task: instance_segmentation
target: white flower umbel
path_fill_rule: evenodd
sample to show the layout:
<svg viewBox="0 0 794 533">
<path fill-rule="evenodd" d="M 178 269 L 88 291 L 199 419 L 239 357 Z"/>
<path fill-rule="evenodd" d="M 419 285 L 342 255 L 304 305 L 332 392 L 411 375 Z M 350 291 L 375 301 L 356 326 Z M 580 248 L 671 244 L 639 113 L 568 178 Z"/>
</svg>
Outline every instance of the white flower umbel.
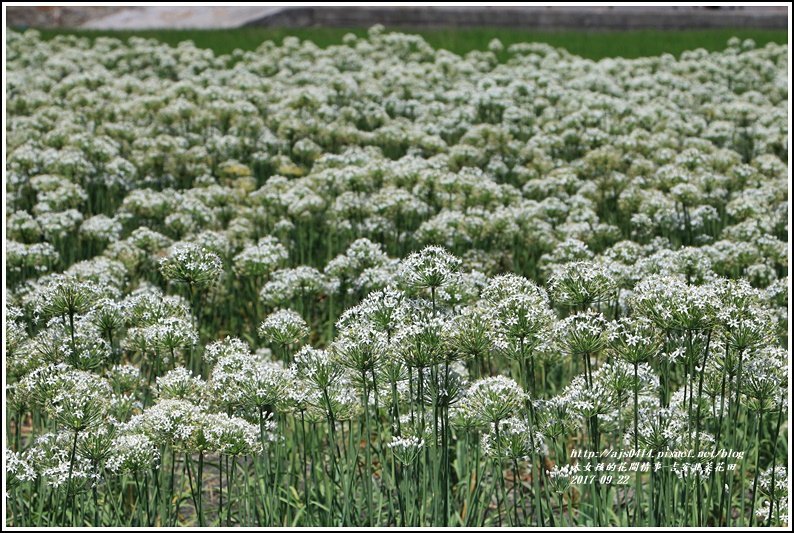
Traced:
<svg viewBox="0 0 794 533">
<path fill-rule="evenodd" d="M 287 309 L 280 309 L 266 317 L 259 327 L 258 332 L 266 341 L 285 346 L 297 343 L 309 334 L 309 328 L 305 321 L 297 312 Z"/>
<path fill-rule="evenodd" d="M 416 461 L 425 444 L 424 440 L 413 435 L 408 437 L 394 437 L 387 445 L 399 462 L 404 465 L 411 465 Z"/>
<path fill-rule="evenodd" d="M 221 260 L 217 255 L 193 243 L 178 243 L 171 248 L 169 254 L 160 261 L 160 270 L 165 278 L 180 283 L 184 283 L 191 287 L 200 289 L 209 285 L 217 280 L 223 268 Z"/>
</svg>

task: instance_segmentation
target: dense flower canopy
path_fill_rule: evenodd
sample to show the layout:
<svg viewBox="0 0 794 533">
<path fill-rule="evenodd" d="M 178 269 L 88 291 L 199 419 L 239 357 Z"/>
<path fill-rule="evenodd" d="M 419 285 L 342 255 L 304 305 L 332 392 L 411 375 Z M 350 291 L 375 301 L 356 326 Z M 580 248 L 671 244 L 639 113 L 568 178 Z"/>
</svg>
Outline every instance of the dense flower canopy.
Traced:
<svg viewBox="0 0 794 533">
<path fill-rule="evenodd" d="M 788 63 L 787 46 L 731 40 L 724 51 L 593 62 L 541 44 L 499 44 L 461 56 L 432 48 L 419 37 L 372 28 L 365 38 L 347 35 L 342 44 L 323 49 L 296 37 L 219 57 L 188 42 L 172 47 L 153 40 L 63 37 L 45 41 L 34 31 L 7 34 L 6 341 L 8 448 L 5 453 L 13 524 L 45 500 L 61 505 L 45 524 L 180 525 L 167 490 L 189 492 L 198 525 L 211 515 L 218 525 L 554 525 L 634 525 L 669 512 L 666 525 L 785 525 L 785 439 L 780 422 L 787 408 L 788 246 Z M 591 488 L 579 479 L 588 460 L 570 461 L 572 445 L 603 449 L 754 448 L 756 459 L 731 476 L 709 463 L 665 464 L 669 477 L 631 476 L 633 500 L 601 480 Z M 706 476 L 710 509 L 696 487 L 674 509 L 650 494 L 670 494 Z M 204 495 L 203 471 L 220 475 L 218 513 Z M 108 502 L 124 488 L 136 502 L 126 518 Z M 97 512 L 78 519 L 76 497 Z"/>
</svg>

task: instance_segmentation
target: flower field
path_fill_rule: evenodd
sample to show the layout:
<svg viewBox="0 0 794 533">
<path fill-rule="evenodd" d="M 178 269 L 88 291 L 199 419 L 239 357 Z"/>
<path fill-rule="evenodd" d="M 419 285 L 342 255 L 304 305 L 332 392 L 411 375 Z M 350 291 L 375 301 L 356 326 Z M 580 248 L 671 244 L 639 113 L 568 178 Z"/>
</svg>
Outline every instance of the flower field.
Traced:
<svg viewBox="0 0 794 533">
<path fill-rule="evenodd" d="M 543 44 L 490 45 L 462 56 L 431 47 L 420 37 L 376 28 L 324 49 L 293 37 L 220 56 L 186 42 L 173 47 L 153 40 L 63 37 L 45 41 L 34 31 L 7 34 L 5 414 L 6 526 L 784 526 L 789 523 L 788 424 L 788 46 L 731 39 L 723 51 L 592 61 Z"/>
</svg>

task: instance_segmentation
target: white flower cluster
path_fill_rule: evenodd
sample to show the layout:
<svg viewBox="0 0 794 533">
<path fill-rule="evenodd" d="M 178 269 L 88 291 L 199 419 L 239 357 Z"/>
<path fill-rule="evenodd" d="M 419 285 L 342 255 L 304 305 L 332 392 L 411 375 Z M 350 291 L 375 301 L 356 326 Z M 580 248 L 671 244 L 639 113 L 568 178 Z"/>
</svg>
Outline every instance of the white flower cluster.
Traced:
<svg viewBox="0 0 794 533">
<path fill-rule="evenodd" d="M 415 461 L 425 445 L 424 440 L 415 436 L 395 437 L 386 446 L 392 450 L 396 459 L 403 465 L 410 465 Z"/>
<path fill-rule="evenodd" d="M 106 463 L 107 469 L 114 473 L 132 473 L 150 468 L 158 462 L 160 453 L 156 446 L 148 437 L 142 434 L 130 434 L 128 435 L 121 435 L 114 439 L 112 445 L 112 452 Z"/>
<path fill-rule="evenodd" d="M 6 449 L 5 451 L 6 479 L 9 487 L 13 487 L 27 481 L 33 481 L 36 477 L 36 473 L 34 468 L 25 458 L 21 453 Z"/>
<path fill-rule="evenodd" d="M 160 263 L 160 270 L 166 278 L 175 281 L 198 287 L 204 287 L 216 280 L 222 270 L 222 262 L 217 255 L 193 243 L 185 243 L 174 246 L 167 257 L 163 258 Z"/>
<path fill-rule="evenodd" d="M 468 408 L 484 423 L 495 424 L 520 410 L 527 399 L 527 393 L 513 380 L 504 376 L 494 376 L 476 381 L 472 383 L 466 394 L 465 401 Z"/>
<path fill-rule="evenodd" d="M 286 346 L 292 344 L 297 343 L 309 334 L 309 327 L 303 319 L 297 312 L 287 309 L 280 309 L 266 317 L 259 327 L 259 335 L 268 341 Z"/>
<path fill-rule="evenodd" d="M 758 486 L 752 489 L 760 520 L 784 523 L 783 449 L 773 441 L 787 406 L 788 251 L 787 46 L 732 43 L 723 51 L 592 62 L 544 45 L 498 43 L 462 57 L 430 47 L 422 38 L 375 29 L 324 49 L 294 38 L 221 57 L 187 43 L 172 47 L 143 39 L 42 38 L 36 31 L 7 32 L 6 342 L 9 487 L 42 509 L 47 501 L 68 502 L 81 490 L 166 526 L 179 517 L 160 516 L 168 495 L 140 501 L 152 485 L 165 492 L 164 468 L 176 472 L 179 456 L 198 509 L 205 489 L 193 490 L 194 457 L 246 479 L 220 483 L 227 501 L 264 482 L 271 489 L 221 512 L 271 517 L 289 488 L 304 505 L 295 524 L 318 526 L 339 508 L 375 526 L 376 516 L 362 517 L 384 494 L 406 496 L 383 517 L 447 520 L 457 512 L 420 500 L 431 484 L 448 485 L 452 502 L 465 501 L 474 521 L 483 491 L 465 476 L 482 479 L 479 451 L 492 460 L 498 518 L 509 500 L 529 524 L 558 509 L 563 523 L 583 517 L 662 516 L 656 498 L 636 497 L 637 513 L 616 499 L 580 493 L 564 502 L 574 472 L 561 455 L 569 442 L 666 450 L 741 445 L 759 451 Z M 513 483 L 511 496 L 499 478 L 503 460 L 527 469 L 561 498 L 532 494 L 539 511 L 520 513 L 524 483 Z M 710 487 L 727 480 L 711 466 L 681 465 L 649 486 L 653 494 L 692 494 L 675 485 L 717 475 Z M 717 522 L 738 513 L 734 502 L 696 511 L 698 492 L 681 514 Z M 748 496 L 744 475 L 729 479 L 734 500 Z M 402 480 L 386 468 L 392 459 L 414 471 Z M 318 487 L 345 487 L 346 504 Z"/>
</svg>

